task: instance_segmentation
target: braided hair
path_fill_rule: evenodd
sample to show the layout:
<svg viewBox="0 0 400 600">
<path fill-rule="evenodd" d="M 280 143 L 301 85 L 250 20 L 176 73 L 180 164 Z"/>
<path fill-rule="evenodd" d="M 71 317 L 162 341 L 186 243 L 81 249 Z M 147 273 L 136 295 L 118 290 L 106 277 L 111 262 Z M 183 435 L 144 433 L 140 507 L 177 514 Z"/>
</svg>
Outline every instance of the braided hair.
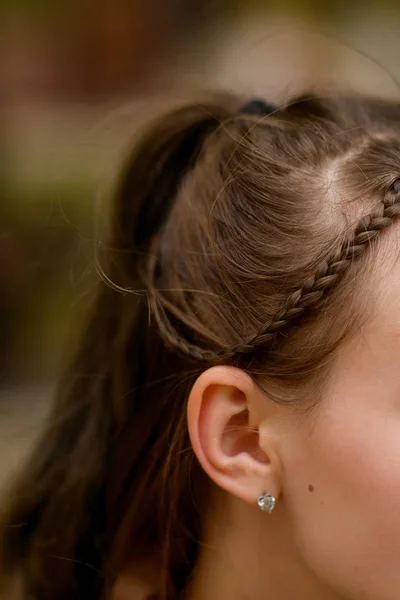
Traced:
<svg viewBox="0 0 400 600">
<path fill-rule="evenodd" d="M 177 334 L 168 320 L 168 312 L 158 300 L 157 296 L 150 289 L 150 305 L 159 329 L 160 334 L 169 348 L 179 351 L 198 360 L 205 361 L 216 361 L 251 352 L 260 346 L 265 345 L 272 341 L 276 334 L 292 326 L 308 309 L 317 304 L 330 289 L 335 286 L 352 263 L 353 259 L 362 255 L 381 231 L 391 226 L 400 215 L 400 179 L 396 179 L 390 186 L 379 205 L 369 214 L 360 219 L 354 233 L 353 238 L 347 241 L 328 258 L 321 263 L 313 275 L 306 280 L 303 285 L 292 293 L 281 310 L 277 312 L 273 318 L 240 344 L 229 349 L 223 350 L 214 350 L 204 349 L 188 342 Z"/>
</svg>

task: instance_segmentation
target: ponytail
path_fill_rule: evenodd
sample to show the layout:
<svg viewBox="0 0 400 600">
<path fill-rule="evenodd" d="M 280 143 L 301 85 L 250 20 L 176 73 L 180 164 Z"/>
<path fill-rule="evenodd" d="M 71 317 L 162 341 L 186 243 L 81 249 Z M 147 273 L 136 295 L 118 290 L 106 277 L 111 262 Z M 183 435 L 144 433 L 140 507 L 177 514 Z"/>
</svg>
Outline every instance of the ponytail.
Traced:
<svg viewBox="0 0 400 600">
<path fill-rule="evenodd" d="M 187 500 L 189 445 L 185 422 L 184 402 L 193 376 L 193 366 L 170 354 L 149 322 L 146 295 L 122 294 L 120 289 L 143 290 L 139 264 L 147 259 L 151 242 L 160 232 L 183 179 L 194 164 L 207 137 L 232 115 L 231 99 L 179 108 L 156 120 L 139 140 L 127 162 L 116 193 L 109 239 L 103 246 L 100 262 L 104 277 L 97 283 L 96 292 L 79 345 L 58 387 L 54 406 L 41 438 L 13 487 L 1 522 L 0 553 L 0 588 L 5 588 L 10 573 L 22 575 L 26 596 L 46 600 L 100 599 L 108 595 L 122 569 L 143 559 L 156 557 L 163 569 L 162 596 L 169 599 L 186 584 L 195 552 L 190 537 L 195 534 L 197 518 Z M 192 374 L 186 378 L 181 376 L 185 369 Z"/>
<path fill-rule="evenodd" d="M 114 222 L 116 229 L 121 226 L 125 229 L 122 238 L 129 249 L 145 250 L 152 236 L 158 232 L 168 213 L 175 198 L 177 190 L 185 175 L 194 165 L 202 149 L 203 141 L 228 118 L 232 116 L 232 112 L 222 106 L 217 108 L 212 102 L 199 105 L 192 105 L 181 107 L 154 121 L 153 126 L 145 131 L 139 143 L 135 146 L 125 169 L 118 194 Z"/>
</svg>

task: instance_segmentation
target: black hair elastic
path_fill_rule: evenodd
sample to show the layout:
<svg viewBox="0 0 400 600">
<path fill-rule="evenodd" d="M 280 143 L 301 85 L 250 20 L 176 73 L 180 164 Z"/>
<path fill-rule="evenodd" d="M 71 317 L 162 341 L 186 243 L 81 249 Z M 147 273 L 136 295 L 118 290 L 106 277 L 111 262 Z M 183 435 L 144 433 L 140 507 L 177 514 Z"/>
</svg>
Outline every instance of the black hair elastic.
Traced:
<svg viewBox="0 0 400 600">
<path fill-rule="evenodd" d="M 261 99 L 252 99 L 247 103 L 240 109 L 240 113 L 243 114 L 263 116 L 270 114 L 278 109 L 277 107 L 271 103 Z"/>
</svg>

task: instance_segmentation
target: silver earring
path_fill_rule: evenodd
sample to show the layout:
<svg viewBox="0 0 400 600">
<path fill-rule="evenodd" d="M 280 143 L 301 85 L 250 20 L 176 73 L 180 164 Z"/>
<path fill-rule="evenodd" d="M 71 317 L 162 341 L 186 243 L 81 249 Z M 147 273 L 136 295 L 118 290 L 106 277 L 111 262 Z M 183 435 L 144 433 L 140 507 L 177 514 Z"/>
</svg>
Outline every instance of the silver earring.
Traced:
<svg viewBox="0 0 400 600">
<path fill-rule="evenodd" d="M 269 513 L 270 513 L 274 510 L 276 503 L 276 499 L 275 497 L 271 495 L 264 494 L 257 499 L 257 503 L 260 509 Z"/>
</svg>

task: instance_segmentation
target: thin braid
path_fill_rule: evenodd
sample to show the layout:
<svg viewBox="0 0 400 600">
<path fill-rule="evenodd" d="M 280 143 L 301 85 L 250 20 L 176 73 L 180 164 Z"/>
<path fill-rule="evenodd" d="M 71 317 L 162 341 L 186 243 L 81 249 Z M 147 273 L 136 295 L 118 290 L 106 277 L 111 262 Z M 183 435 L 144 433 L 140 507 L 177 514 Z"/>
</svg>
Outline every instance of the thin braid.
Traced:
<svg viewBox="0 0 400 600">
<path fill-rule="evenodd" d="M 150 288 L 149 295 L 149 303 L 157 324 L 160 335 L 171 349 L 177 350 L 193 358 L 203 361 L 216 361 L 233 357 L 235 355 L 248 353 L 261 346 L 271 342 L 277 333 L 288 327 L 310 307 L 320 301 L 327 291 L 337 283 L 349 267 L 353 259 L 363 254 L 370 243 L 382 230 L 390 226 L 400 215 L 400 180 L 396 180 L 381 203 L 368 215 L 362 218 L 358 223 L 352 240 L 337 250 L 333 256 L 321 264 L 314 275 L 307 280 L 303 286 L 290 295 L 284 308 L 277 313 L 274 318 L 263 326 L 260 331 L 250 337 L 241 344 L 229 349 L 207 350 L 190 343 L 178 335 L 171 323 L 160 300 Z"/>
<path fill-rule="evenodd" d="M 187 342 L 183 337 L 179 336 L 171 324 L 161 303 L 158 297 L 151 291 L 149 295 L 149 303 L 158 328 L 159 333 L 169 348 L 179 351 L 186 355 L 201 361 L 213 361 L 233 356 L 236 353 L 233 351 L 216 351 L 204 349 L 199 346 Z"/>
</svg>

